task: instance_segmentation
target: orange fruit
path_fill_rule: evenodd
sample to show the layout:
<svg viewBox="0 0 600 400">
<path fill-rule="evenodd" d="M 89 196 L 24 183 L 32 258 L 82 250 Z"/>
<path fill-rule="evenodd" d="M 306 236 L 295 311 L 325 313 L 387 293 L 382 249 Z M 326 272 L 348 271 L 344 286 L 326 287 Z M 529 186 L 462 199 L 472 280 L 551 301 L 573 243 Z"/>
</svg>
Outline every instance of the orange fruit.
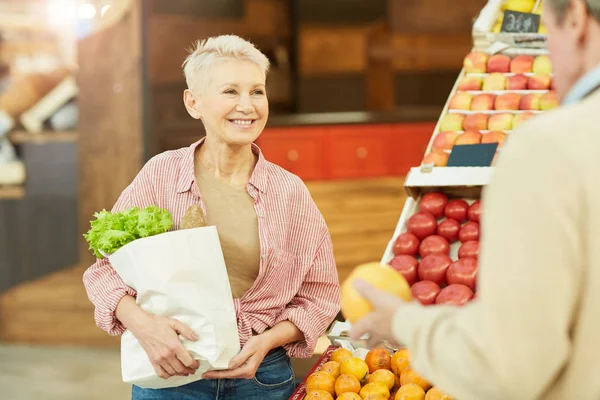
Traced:
<svg viewBox="0 0 600 400">
<path fill-rule="evenodd" d="M 349 350 L 345 348 L 338 348 L 332 352 L 330 359 L 330 361 L 335 361 L 340 363 L 340 364 L 347 359 L 348 359 L 353 357 L 353 353 Z"/>
<path fill-rule="evenodd" d="M 410 384 L 403 385 L 397 392 L 395 396 L 394 400 L 425 400 L 425 392 L 423 388 L 413 383 L 408 383 Z"/>
<path fill-rule="evenodd" d="M 354 357 L 349 359 L 348 359 L 341 364 L 340 371 L 341 374 L 347 374 L 355 376 L 361 383 L 364 382 L 368 373 L 368 367 L 364 360 Z"/>
<path fill-rule="evenodd" d="M 365 361 L 369 368 L 369 372 L 372 373 L 380 369 L 384 369 L 391 370 L 391 357 L 387 350 L 380 348 L 376 348 L 369 351 L 365 357 Z"/>
<path fill-rule="evenodd" d="M 316 391 L 325 391 L 333 396 L 335 393 L 334 387 L 335 383 L 335 380 L 332 376 L 325 372 L 320 371 L 312 374 L 307 378 L 306 384 L 307 392 Z"/>
<path fill-rule="evenodd" d="M 346 392 L 338 396 L 336 400 L 363 400 L 359 394 L 352 392 Z"/>
<path fill-rule="evenodd" d="M 329 393 L 327 391 L 317 390 L 316 391 L 312 391 L 308 393 L 307 394 L 304 398 L 304 400 L 334 400 L 333 396 Z"/>
<path fill-rule="evenodd" d="M 399 376 L 401 372 L 410 367 L 409 354 L 408 349 L 404 348 L 397 351 L 392 355 L 391 360 L 391 368 L 395 375 Z"/>
<path fill-rule="evenodd" d="M 328 373 L 336 379 L 340 376 L 340 363 L 336 361 L 330 361 L 326 363 L 321 367 L 320 371 Z"/>
<path fill-rule="evenodd" d="M 361 389 L 361 385 L 359 381 L 355 376 L 346 374 L 341 374 L 337 379 L 334 386 L 336 395 L 339 396 L 344 393 L 350 392 L 359 393 L 360 389 Z"/>
<path fill-rule="evenodd" d="M 392 390 L 395 384 L 396 376 L 390 371 L 385 369 L 381 369 L 376 371 L 369 377 L 368 381 L 369 383 L 376 382 L 380 382 L 384 383 L 389 390 Z"/>
<path fill-rule="evenodd" d="M 402 372 L 401 373 L 400 380 L 401 386 L 413 383 L 419 386 L 426 391 L 430 389 L 432 385 L 430 383 L 420 376 L 419 376 L 417 372 L 410 368 L 409 368 Z"/>
<path fill-rule="evenodd" d="M 425 400 L 453 400 L 453 396 L 452 398 L 451 396 L 446 394 L 437 388 L 435 387 L 431 387 L 433 388 L 429 389 L 427 393 L 426 392 Z"/>
<path fill-rule="evenodd" d="M 341 305 L 342 313 L 349 322 L 355 323 L 373 310 L 371 303 L 361 295 L 358 292 L 354 287 L 354 282 L 358 279 L 366 281 L 377 288 L 403 299 L 407 301 L 411 301 L 412 297 L 409 285 L 403 275 L 388 266 L 375 261 L 357 266 L 351 273 L 341 286 Z"/>
<path fill-rule="evenodd" d="M 389 390 L 385 384 L 381 382 L 374 382 L 372 383 L 368 383 L 364 386 L 362 388 L 359 393 L 363 399 L 369 398 L 371 396 L 380 396 L 385 398 L 389 398 L 390 394 Z"/>
</svg>

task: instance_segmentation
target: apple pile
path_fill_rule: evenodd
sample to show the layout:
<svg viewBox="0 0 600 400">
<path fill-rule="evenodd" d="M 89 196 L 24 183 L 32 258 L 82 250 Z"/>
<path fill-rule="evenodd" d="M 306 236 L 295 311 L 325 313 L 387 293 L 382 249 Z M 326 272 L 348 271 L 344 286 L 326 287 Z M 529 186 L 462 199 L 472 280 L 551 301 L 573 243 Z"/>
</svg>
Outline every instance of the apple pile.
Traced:
<svg viewBox="0 0 600 400">
<path fill-rule="evenodd" d="M 450 199 L 442 192 L 432 192 L 423 195 L 419 203 L 418 211 L 407 220 L 406 232 L 402 233 L 395 239 L 393 247 L 394 258 L 389 262 L 390 266 L 403 275 L 411 287 L 412 296 L 425 305 L 442 304 L 464 305 L 475 296 L 479 248 L 480 231 L 479 226 L 481 215 L 481 201 L 477 200 L 471 204 L 462 199 Z M 451 256 L 451 247 L 459 247 L 454 260 Z"/>
</svg>

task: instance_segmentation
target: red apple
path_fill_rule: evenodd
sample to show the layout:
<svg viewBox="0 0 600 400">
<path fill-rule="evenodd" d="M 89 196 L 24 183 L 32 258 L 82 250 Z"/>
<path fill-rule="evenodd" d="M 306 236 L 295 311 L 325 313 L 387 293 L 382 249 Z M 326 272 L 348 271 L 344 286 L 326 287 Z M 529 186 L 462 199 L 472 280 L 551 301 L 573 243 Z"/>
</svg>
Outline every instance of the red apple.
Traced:
<svg viewBox="0 0 600 400">
<path fill-rule="evenodd" d="M 517 93 L 505 93 L 500 95 L 496 98 L 495 105 L 495 110 L 519 110 L 519 102 L 522 96 Z"/>
<path fill-rule="evenodd" d="M 449 110 L 470 110 L 473 97 L 470 93 L 464 92 L 457 92 L 451 99 L 449 103 Z"/>
<path fill-rule="evenodd" d="M 461 228 L 460 223 L 456 220 L 448 218 L 443 221 L 438 225 L 437 232 L 438 235 L 444 238 L 450 243 L 452 243 L 458 240 L 458 234 Z M 466 216 L 466 210 L 465 213 Z"/>
<path fill-rule="evenodd" d="M 439 218 L 443 216 L 444 208 L 448 202 L 448 198 L 445 194 L 438 192 L 431 192 L 423 195 L 419 203 L 419 211 L 427 211 L 431 213 L 434 217 Z"/>
<path fill-rule="evenodd" d="M 450 248 L 448 241 L 444 238 L 438 235 L 432 235 L 423 239 L 419 247 L 419 253 L 422 258 L 434 254 L 449 254 Z"/>
<path fill-rule="evenodd" d="M 468 287 L 475 292 L 476 286 L 476 282 L 478 262 L 477 259 L 466 257 L 453 262 L 447 270 L 446 276 L 448 284 L 462 284 Z"/>
<path fill-rule="evenodd" d="M 473 291 L 468 287 L 464 285 L 460 284 L 452 284 L 442 289 L 436 298 L 436 304 L 444 304 L 461 306 L 467 303 L 473 296 Z"/>
<path fill-rule="evenodd" d="M 458 254 L 459 259 L 467 257 L 470 257 L 478 259 L 479 251 L 479 241 L 469 241 L 464 243 L 459 247 Z"/>
<path fill-rule="evenodd" d="M 442 287 L 446 282 L 446 272 L 448 268 L 452 263 L 452 259 L 446 254 L 431 254 L 422 259 L 418 267 L 418 273 L 420 280 L 428 280 L 433 282 Z"/>
<path fill-rule="evenodd" d="M 449 158 L 449 154 L 443 151 L 439 150 L 433 150 L 425 156 L 422 162 L 424 164 L 432 164 L 436 167 L 442 167 L 446 166 Z"/>
<path fill-rule="evenodd" d="M 508 78 L 507 85 L 507 90 L 526 90 L 528 81 L 528 77 L 525 75 L 521 74 L 518 74 L 511 76 Z"/>
<path fill-rule="evenodd" d="M 473 114 L 467 115 L 464 121 L 463 126 L 464 131 L 471 131 L 488 130 L 488 122 L 489 116 L 486 114 L 482 114 L 476 113 L 478 114 Z"/>
<path fill-rule="evenodd" d="M 437 150 L 451 150 L 455 143 L 459 135 L 456 131 L 445 131 L 437 134 L 434 139 L 432 143 L 432 149 Z"/>
<path fill-rule="evenodd" d="M 493 94 L 487 93 L 483 93 L 485 94 L 480 94 L 476 96 L 472 99 L 471 106 L 471 110 L 476 111 L 488 111 L 494 109 L 494 103 L 496 96 Z"/>
<path fill-rule="evenodd" d="M 463 114 L 455 113 L 451 113 L 444 115 L 440 122 L 440 131 L 460 131 L 463 129 L 463 125 L 465 117 Z"/>
<path fill-rule="evenodd" d="M 469 220 L 480 223 L 481 209 L 481 202 L 482 201 L 478 200 L 471 205 L 469 207 L 467 214 Z"/>
<path fill-rule="evenodd" d="M 554 91 L 550 91 L 548 92 L 543 94 L 540 99 L 540 109 L 545 111 L 548 110 L 558 107 L 559 103 L 558 97 L 556 92 Z"/>
<path fill-rule="evenodd" d="M 515 73 L 528 73 L 532 71 L 534 61 L 534 57 L 527 55 L 518 55 L 512 59 L 510 67 L 510 72 Z"/>
<path fill-rule="evenodd" d="M 528 93 L 522 97 L 518 107 L 522 110 L 540 110 L 540 104 L 541 94 L 537 93 Z"/>
<path fill-rule="evenodd" d="M 408 232 L 413 233 L 419 240 L 423 240 L 427 237 L 435 234 L 437 230 L 437 222 L 435 217 L 431 213 L 424 211 L 419 211 L 410 217 L 407 222 L 407 228 Z"/>
<path fill-rule="evenodd" d="M 482 134 L 480 132 L 476 131 L 467 131 L 459 135 L 458 139 L 456 140 L 455 145 L 477 144 L 481 143 Z"/>
<path fill-rule="evenodd" d="M 396 239 L 393 246 L 393 251 L 394 255 L 410 255 L 415 256 L 418 254 L 418 250 L 420 243 L 419 239 L 413 234 L 409 232 L 404 232 L 399 235 Z"/>
<path fill-rule="evenodd" d="M 469 206 L 467 202 L 461 199 L 450 200 L 446 207 L 445 206 L 444 214 L 447 218 L 457 220 L 455 221 L 462 222 L 467 219 L 467 214 Z"/>
<path fill-rule="evenodd" d="M 488 59 L 487 66 L 487 73 L 493 73 L 495 72 L 500 73 L 508 73 L 510 70 L 511 59 L 509 56 L 502 54 L 495 54 Z"/>
<path fill-rule="evenodd" d="M 467 73 L 485 73 L 486 71 L 488 58 L 489 58 L 488 54 L 480 51 L 472 51 L 464 58 L 463 65 Z"/>
<path fill-rule="evenodd" d="M 458 90 L 465 91 L 477 91 L 481 90 L 482 86 L 482 78 L 473 76 L 469 76 L 471 77 L 466 77 L 462 79 L 457 88 Z"/>
<path fill-rule="evenodd" d="M 495 114 L 490 117 L 488 121 L 488 129 L 491 131 L 504 131 L 512 129 L 513 114 L 509 113 L 498 113 L 500 114 Z"/>
<path fill-rule="evenodd" d="M 530 90 L 548 90 L 550 87 L 552 79 L 550 75 L 541 73 L 536 75 L 529 77 L 527 87 Z"/>
<path fill-rule="evenodd" d="M 507 136 L 504 132 L 498 131 L 492 131 L 483 135 L 482 138 L 481 143 L 498 143 L 498 147 L 496 148 L 500 148 L 504 142 Z"/>
<path fill-rule="evenodd" d="M 390 261 L 390 266 L 395 270 L 402 274 L 409 284 L 410 286 L 418 281 L 418 276 L 417 269 L 419 264 L 416 258 L 410 255 L 398 255 Z"/>
<path fill-rule="evenodd" d="M 441 290 L 439 286 L 435 283 L 431 281 L 426 280 L 422 280 L 412 285 L 411 290 L 412 296 L 419 301 L 422 305 L 429 305 L 434 304 L 437 296 Z"/>
<path fill-rule="evenodd" d="M 513 130 L 524 123 L 528 120 L 535 116 L 535 114 L 530 112 L 526 112 L 524 113 L 520 113 L 515 115 L 513 119 Z"/>
<path fill-rule="evenodd" d="M 463 226 L 461 228 L 459 232 L 459 240 L 463 243 L 469 241 L 478 241 L 480 234 L 479 224 L 473 221 L 469 221 Z"/>
</svg>

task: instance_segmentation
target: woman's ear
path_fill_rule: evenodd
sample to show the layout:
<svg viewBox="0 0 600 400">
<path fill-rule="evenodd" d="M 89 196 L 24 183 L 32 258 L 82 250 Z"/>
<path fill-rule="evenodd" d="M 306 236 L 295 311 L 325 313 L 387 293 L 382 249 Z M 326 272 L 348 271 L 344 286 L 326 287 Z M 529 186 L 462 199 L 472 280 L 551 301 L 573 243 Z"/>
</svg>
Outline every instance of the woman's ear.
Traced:
<svg viewBox="0 0 600 400">
<path fill-rule="evenodd" d="M 195 94 L 190 89 L 185 89 L 183 96 L 183 100 L 186 108 L 189 114 L 195 119 L 202 119 L 199 110 L 198 112 L 199 104 L 198 100 Z"/>
</svg>

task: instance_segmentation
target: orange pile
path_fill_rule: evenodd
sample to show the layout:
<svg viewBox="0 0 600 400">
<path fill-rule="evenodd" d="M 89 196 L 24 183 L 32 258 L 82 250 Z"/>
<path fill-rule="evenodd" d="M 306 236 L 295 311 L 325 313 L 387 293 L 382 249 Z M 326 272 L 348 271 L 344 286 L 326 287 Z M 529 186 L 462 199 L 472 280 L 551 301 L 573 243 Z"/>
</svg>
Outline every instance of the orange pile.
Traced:
<svg viewBox="0 0 600 400">
<path fill-rule="evenodd" d="M 357 358 L 347 349 L 339 348 L 333 352 L 329 361 L 307 378 L 306 385 L 307 394 L 304 400 L 452 400 L 451 396 L 445 394 L 421 377 L 410 367 L 409 354 L 407 349 L 400 349 L 391 356 L 387 350 L 379 347 L 368 352 L 364 360 Z"/>
</svg>

